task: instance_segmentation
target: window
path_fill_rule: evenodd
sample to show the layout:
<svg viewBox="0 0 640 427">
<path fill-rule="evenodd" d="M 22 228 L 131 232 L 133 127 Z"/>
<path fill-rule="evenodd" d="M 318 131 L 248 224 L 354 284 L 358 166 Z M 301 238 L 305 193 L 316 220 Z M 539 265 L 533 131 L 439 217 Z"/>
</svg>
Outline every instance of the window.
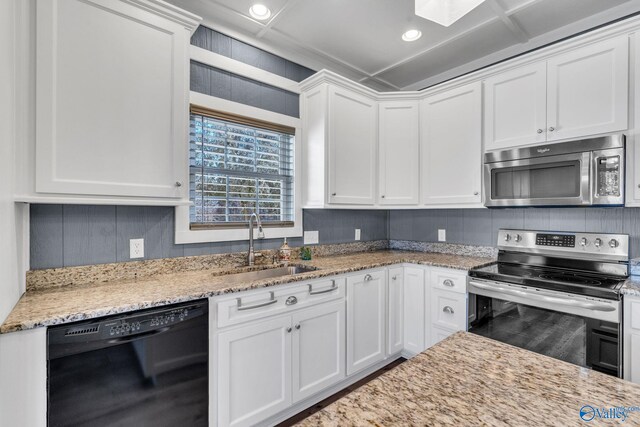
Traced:
<svg viewBox="0 0 640 427">
<path fill-rule="evenodd" d="M 190 124 L 190 198 L 193 204 L 190 208 L 190 229 L 204 229 L 220 227 L 245 227 L 250 215 L 255 211 L 259 214 L 264 226 L 294 226 L 294 129 L 287 127 L 191 106 Z"/>
</svg>

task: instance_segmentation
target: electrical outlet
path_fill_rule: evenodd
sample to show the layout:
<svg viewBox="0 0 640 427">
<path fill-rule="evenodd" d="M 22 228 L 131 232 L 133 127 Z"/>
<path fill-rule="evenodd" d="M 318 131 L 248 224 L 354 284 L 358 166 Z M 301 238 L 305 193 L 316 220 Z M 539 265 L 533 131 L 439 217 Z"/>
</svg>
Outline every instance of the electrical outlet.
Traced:
<svg viewBox="0 0 640 427">
<path fill-rule="evenodd" d="M 317 231 L 305 231 L 303 236 L 304 244 L 307 245 L 314 244 L 318 244 L 319 242 L 319 232 Z"/>
<path fill-rule="evenodd" d="M 144 239 L 140 238 L 141 239 L 130 239 L 130 259 L 144 258 Z"/>
<path fill-rule="evenodd" d="M 360 241 L 361 239 L 361 229 L 355 229 L 355 239 L 356 241 Z"/>
<path fill-rule="evenodd" d="M 444 229 L 438 229 L 438 241 L 441 242 L 446 242 L 446 230 Z"/>
</svg>

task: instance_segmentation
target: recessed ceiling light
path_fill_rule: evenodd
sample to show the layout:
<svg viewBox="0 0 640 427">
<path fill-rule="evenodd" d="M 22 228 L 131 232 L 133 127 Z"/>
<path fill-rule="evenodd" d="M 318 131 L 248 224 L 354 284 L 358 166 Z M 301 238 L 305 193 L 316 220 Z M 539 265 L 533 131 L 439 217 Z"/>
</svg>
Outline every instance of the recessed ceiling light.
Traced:
<svg viewBox="0 0 640 427">
<path fill-rule="evenodd" d="M 407 31 L 402 35 L 402 39 L 407 42 L 414 41 L 420 38 L 422 35 L 421 31 L 414 29 L 412 29 Z"/>
<path fill-rule="evenodd" d="M 249 12 L 252 17 L 259 20 L 264 20 L 268 19 L 271 15 L 271 10 L 264 5 L 260 4 L 254 4 L 254 5 L 250 7 Z"/>
</svg>

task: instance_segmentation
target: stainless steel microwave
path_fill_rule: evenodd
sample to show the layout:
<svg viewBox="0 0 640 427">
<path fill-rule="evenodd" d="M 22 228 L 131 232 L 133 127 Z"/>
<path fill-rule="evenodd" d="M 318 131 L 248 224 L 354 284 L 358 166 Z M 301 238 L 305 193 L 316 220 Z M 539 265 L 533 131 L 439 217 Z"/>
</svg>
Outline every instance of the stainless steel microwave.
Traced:
<svg viewBox="0 0 640 427">
<path fill-rule="evenodd" d="M 509 150 L 490 152 L 485 154 L 484 169 L 484 189 L 485 203 L 486 207 L 535 206 L 609 206 L 624 205 L 625 157 L 625 135 L 617 134 L 609 136 Z"/>
</svg>

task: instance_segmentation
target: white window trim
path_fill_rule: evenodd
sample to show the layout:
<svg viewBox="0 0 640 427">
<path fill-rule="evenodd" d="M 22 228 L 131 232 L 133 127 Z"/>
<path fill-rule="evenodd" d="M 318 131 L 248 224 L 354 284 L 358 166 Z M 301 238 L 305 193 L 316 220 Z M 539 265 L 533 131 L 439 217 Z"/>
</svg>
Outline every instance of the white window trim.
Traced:
<svg viewBox="0 0 640 427">
<path fill-rule="evenodd" d="M 246 105 L 195 92 L 190 92 L 190 103 L 211 109 L 252 118 L 295 128 L 294 157 L 294 227 L 264 227 L 265 239 L 292 237 L 301 237 L 303 233 L 301 201 L 302 195 L 302 175 L 301 171 L 302 159 L 302 140 L 301 120 L 297 118 Z M 190 205 L 182 205 L 175 208 L 175 244 L 181 244 L 246 240 L 250 237 L 248 228 L 232 229 L 190 230 Z M 188 169 L 189 144 L 185 144 L 185 168 Z"/>
</svg>

